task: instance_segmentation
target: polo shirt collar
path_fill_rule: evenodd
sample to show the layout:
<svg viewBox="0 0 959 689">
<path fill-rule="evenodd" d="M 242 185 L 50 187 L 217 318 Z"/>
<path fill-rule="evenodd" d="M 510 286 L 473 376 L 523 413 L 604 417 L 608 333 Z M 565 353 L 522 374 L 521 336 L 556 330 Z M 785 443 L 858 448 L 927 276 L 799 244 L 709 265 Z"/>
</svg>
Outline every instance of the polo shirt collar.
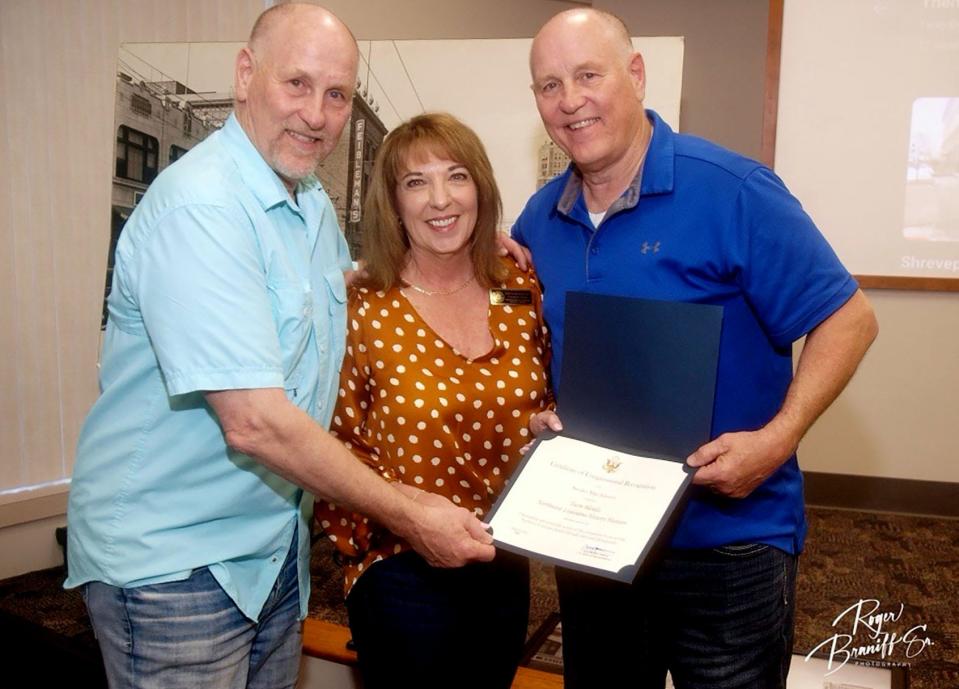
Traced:
<svg viewBox="0 0 959 689">
<path fill-rule="evenodd" d="M 675 134 L 666 122 L 653 110 L 646 110 L 647 116 L 653 126 L 653 135 L 649 145 L 641 171 L 642 176 L 641 195 L 671 193 L 674 188 L 675 148 Z"/>
<path fill-rule="evenodd" d="M 263 158 L 237 120 L 235 113 L 231 113 L 222 129 L 224 142 L 236 165 L 243 182 L 265 210 L 285 203 L 298 212 L 299 208 L 288 192 L 283 182 Z M 298 183 L 297 192 L 300 193 L 319 188 L 319 182 L 313 174 Z"/>
<path fill-rule="evenodd" d="M 607 216 L 619 211 L 635 207 L 642 195 L 669 193 L 673 191 L 674 181 L 674 131 L 652 110 L 646 110 L 647 116 L 653 126 L 653 133 L 643 163 L 630 184 L 620 197 L 608 209 Z M 557 210 L 566 215 L 570 215 L 577 201 L 582 195 L 582 177 L 575 165 L 571 164 L 568 179 L 557 204 Z"/>
</svg>

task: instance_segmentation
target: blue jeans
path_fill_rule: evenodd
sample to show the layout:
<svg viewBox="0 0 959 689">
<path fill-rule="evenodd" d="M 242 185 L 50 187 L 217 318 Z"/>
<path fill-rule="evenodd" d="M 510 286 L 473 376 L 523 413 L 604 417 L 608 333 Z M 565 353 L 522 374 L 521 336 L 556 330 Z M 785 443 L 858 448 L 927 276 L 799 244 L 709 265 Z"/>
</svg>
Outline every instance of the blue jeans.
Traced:
<svg viewBox="0 0 959 689">
<path fill-rule="evenodd" d="M 529 572 L 527 559 L 499 550 L 493 562 L 472 564 L 458 569 L 432 568 L 415 552 L 407 551 L 376 563 L 360 576 L 347 598 L 350 625 L 365 689 L 394 689 L 398 687 L 416 687 L 423 689 L 508 689 L 521 659 L 526 635 L 529 604 Z"/>
<path fill-rule="evenodd" d="M 257 623 L 246 618 L 222 589 L 206 567 L 196 570 L 187 580 L 132 588 L 121 588 L 94 581 L 84 586 L 84 595 L 94 631 L 99 640 L 110 689 L 268 689 L 293 688 L 297 680 L 301 651 L 296 538 L 294 534 L 293 544 Z"/>
<path fill-rule="evenodd" d="M 670 551 L 654 569 L 630 586 L 557 567 L 556 575 L 561 608 L 565 689 L 608 686 L 662 689 L 669 669 L 676 689 L 784 689 L 792 650 L 794 618 L 794 598 L 797 557 L 765 544 L 752 544 L 693 551 Z"/>
</svg>

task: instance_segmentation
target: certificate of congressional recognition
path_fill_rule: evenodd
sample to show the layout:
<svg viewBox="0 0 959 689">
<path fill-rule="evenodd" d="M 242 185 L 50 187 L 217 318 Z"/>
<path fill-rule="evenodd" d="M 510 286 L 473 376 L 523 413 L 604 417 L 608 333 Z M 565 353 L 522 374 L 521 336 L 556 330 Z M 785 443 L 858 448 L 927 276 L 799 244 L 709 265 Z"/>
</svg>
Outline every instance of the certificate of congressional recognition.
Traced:
<svg viewBox="0 0 959 689">
<path fill-rule="evenodd" d="M 487 517 L 497 546 L 556 564 L 630 583 L 644 564 L 654 559 L 682 515 L 693 472 L 685 464 L 686 457 L 710 438 L 722 319 L 722 307 L 572 292 L 567 294 L 565 333 L 557 409 L 565 427 L 562 433 L 537 439 Z"/>
<path fill-rule="evenodd" d="M 556 436 L 539 442 L 510 487 L 509 497 L 494 514 L 493 523 L 495 538 L 499 545 L 523 552 L 543 554 L 555 562 L 599 570 L 607 576 L 631 580 L 636 564 L 651 546 L 666 517 L 679 499 L 691 476 L 682 463 L 619 452 L 564 436 Z"/>
</svg>

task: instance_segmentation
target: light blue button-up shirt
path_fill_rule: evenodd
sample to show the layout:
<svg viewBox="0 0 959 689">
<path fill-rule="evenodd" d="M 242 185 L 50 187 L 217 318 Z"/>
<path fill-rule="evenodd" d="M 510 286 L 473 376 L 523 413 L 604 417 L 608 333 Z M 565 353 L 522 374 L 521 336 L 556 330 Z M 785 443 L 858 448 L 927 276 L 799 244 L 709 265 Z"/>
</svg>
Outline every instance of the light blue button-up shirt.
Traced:
<svg viewBox="0 0 959 689">
<path fill-rule="evenodd" d="M 299 183 L 294 200 L 232 116 L 223 127 L 158 176 L 126 224 L 118 244 L 100 372 L 101 395 L 85 421 L 80 437 L 68 509 L 69 588 L 94 580 L 127 587 L 186 579 L 194 569 L 206 566 L 246 616 L 256 621 L 286 557 L 297 521 L 301 615 L 305 616 L 309 589 L 309 528 L 313 497 L 250 458 L 229 450 L 216 417 L 204 399 L 204 391 L 283 387 L 289 399 L 327 428 L 332 414 L 345 342 L 345 288 L 342 271 L 350 266 L 349 253 L 329 199 L 314 177 Z"/>
</svg>

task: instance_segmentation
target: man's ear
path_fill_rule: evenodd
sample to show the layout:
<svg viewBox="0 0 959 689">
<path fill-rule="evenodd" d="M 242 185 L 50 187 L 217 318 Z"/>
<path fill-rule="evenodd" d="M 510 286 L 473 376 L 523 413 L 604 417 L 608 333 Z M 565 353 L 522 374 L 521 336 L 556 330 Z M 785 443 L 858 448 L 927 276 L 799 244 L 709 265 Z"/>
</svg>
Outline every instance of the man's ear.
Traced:
<svg viewBox="0 0 959 689">
<path fill-rule="evenodd" d="M 249 47 L 243 47 L 236 56 L 234 84 L 235 99 L 240 102 L 246 102 L 249 86 L 256 68 L 254 55 Z"/>
<path fill-rule="evenodd" d="M 645 100 L 645 94 L 646 82 L 644 61 L 642 56 L 638 51 L 630 57 L 628 65 L 628 70 L 634 82 L 634 88 L 638 98 L 641 102 Z"/>
</svg>

